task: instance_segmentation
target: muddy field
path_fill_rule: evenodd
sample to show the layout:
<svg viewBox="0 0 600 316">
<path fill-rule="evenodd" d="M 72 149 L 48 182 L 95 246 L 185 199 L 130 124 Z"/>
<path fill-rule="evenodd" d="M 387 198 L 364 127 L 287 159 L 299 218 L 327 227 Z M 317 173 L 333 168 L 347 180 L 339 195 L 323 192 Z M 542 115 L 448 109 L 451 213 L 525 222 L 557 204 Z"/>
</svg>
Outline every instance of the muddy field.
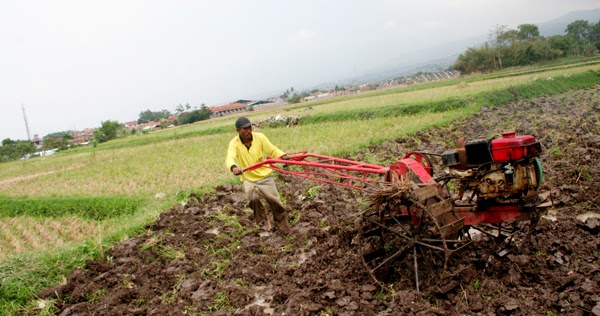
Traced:
<svg viewBox="0 0 600 316">
<path fill-rule="evenodd" d="M 413 272 L 408 268 L 401 278 L 379 287 L 366 272 L 358 254 L 355 240 L 358 214 L 364 203 L 364 196 L 359 192 L 342 187 L 313 183 L 287 176 L 278 178 L 278 184 L 289 210 L 293 228 L 289 235 L 262 232 L 253 223 L 251 211 L 246 208 L 241 186 L 221 186 L 213 193 L 199 198 L 191 197 L 185 205 L 177 205 L 164 212 L 157 221 L 148 226 L 147 234 L 127 240 L 112 248 L 109 261 L 91 261 L 67 277 L 67 283 L 42 291 L 40 297 L 56 299 L 57 314 L 66 315 L 451 315 L 600 315 L 600 220 L 592 217 L 582 221 L 589 212 L 600 213 L 598 208 L 600 187 L 600 85 L 593 89 L 531 100 L 484 110 L 474 117 L 455 122 L 446 128 L 425 131 L 409 137 L 387 141 L 349 158 L 356 160 L 373 159 L 388 164 L 411 149 L 440 153 L 454 147 L 456 138 L 464 136 L 468 139 L 487 138 L 508 130 L 534 135 L 542 144 L 545 153 L 541 158 L 546 176 L 542 191 L 555 205 L 536 227 L 528 247 L 520 254 L 512 252 L 500 257 L 496 241 L 485 238 L 453 257 L 448 270 L 433 268 L 420 271 L 420 293 L 415 290 Z"/>
</svg>

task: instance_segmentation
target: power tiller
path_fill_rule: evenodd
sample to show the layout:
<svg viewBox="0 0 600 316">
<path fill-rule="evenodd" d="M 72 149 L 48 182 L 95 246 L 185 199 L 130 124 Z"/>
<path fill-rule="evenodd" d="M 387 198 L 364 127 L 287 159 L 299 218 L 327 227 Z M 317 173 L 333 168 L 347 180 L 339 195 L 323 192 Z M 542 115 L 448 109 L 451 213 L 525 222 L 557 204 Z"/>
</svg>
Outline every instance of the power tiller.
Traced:
<svg viewBox="0 0 600 316">
<path fill-rule="evenodd" d="M 539 157 L 543 151 L 540 144 L 532 135 L 518 135 L 514 132 L 507 132 L 498 137 L 465 142 L 462 138 L 457 141 L 456 148 L 437 154 L 416 151 L 410 152 L 387 167 L 340 158 L 303 152 L 288 155 L 289 159 L 270 158 L 244 169 L 246 171 L 262 167 L 267 167 L 282 173 L 368 192 L 369 209 L 362 213 L 358 237 L 361 258 L 368 272 L 376 282 L 389 280 L 401 272 L 394 264 L 400 260 L 413 256 L 416 286 L 419 290 L 417 255 L 446 268 L 448 259 L 454 253 L 472 243 L 475 231 L 494 236 L 504 243 L 510 242 L 518 232 L 525 232 L 524 243 L 528 239 L 543 210 L 538 192 L 543 180 L 543 171 Z M 436 159 L 442 167 L 440 172 L 435 173 L 432 158 Z"/>
</svg>

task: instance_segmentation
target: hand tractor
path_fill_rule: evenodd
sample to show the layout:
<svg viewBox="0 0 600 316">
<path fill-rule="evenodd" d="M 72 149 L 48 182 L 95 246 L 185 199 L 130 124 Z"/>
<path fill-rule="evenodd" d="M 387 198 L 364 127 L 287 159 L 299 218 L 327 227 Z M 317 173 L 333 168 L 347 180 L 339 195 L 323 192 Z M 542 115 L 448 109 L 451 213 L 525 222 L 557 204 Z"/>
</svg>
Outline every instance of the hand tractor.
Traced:
<svg viewBox="0 0 600 316">
<path fill-rule="evenodd" d="M 417 257 L 422 256 L 446 268 L 449 256 L 472 243 L 474 234 L 487 234 L 509 243 L 517 232 L 525 232 L 524 244 L 541 215 L 540 199 L 537 193 L 543 180 L 543 171 L 539 157 L 542 152 L 540 143 L 532 135 L 517 135 L 513 132 L 507 132 L 498 137 L 465 142 L 462 138 L 457 141 L 456 148 L 437 154 L 416 151 L 410 152 L 387 167 L 340 158 L 302 152 L 288 155 L 290 159 L 278 159 L 270 158 L 244 169 L 246 171 L 261 167 L 267 167 L 282 173 L 368 192 L 369 209 L 362 213 L 358 237 L 361 258 L 370 276 L 378 283 L 388 279 L 399 270 L 394 268 L 394 262 L 412 255 L 414 263 L 415 285 L 419 291 L 419 279 Z M 434 172 L 433 157 L 443 169 L 439 172 Z"/>
</svg>

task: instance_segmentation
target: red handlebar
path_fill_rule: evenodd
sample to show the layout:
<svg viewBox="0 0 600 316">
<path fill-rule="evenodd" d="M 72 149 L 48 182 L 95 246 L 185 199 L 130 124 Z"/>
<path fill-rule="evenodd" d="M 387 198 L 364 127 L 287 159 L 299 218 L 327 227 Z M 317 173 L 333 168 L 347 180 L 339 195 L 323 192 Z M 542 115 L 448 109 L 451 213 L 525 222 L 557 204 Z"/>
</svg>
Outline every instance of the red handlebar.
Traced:
<svg viewBox="0 0 600 316">
<path fill-rule="evenodd" d="M 243 172 L 252 170 L 263 167 L 269 168 L 283 174 L 288 174 L 309 179 L 316 181 L 349 187 L 354 189 L 365 190 L 366 185 L 380 183 L 388 183 L 393 180 L 388 174 L 394 171 L 397 175 L 402 176 L 412 173 L 423 183 L 427 183 L 431 181 L 432 169 L 431 163 L 423 154 L 416 152 L 412 152 L 396 162 L 390 167 L 385 167 L 373 164 L 364 163 L 346 159 L 303 152 L 299 154 L 288 154 L 289 159 L 275 158 L 270 158 L 258 163 L 243 169 Z M 303 166 L 303 170 L 297 171 L 293 171 L 286 168 L 290 166 Z M 379 178 L 372 177 L 366 177 L 371 174 L 380 175 L 384 176 Z"/>
<path fill-rule="evenodd" d="M 258 163 L 243 169 L 243 172 L 265 167 L 275 170 L 283 174 L 289 174 L 317 181 L 344 186 L 361 190 L 365 189 L 364 184 L 375 183 L 385 183 L 383 177 L 379 179 L 367 178 L 367 174 L 380 174 L 385 176 L 388 172 L 390 168 L 372 164 L 358 162 L 346 159 L 315 154 L 303 152 L 299 154 L 290 154 L 288 159 L 274 158 L 270 158 Z M 285 168 L 288 166 L 302 166 L 304 171 L 293 171 Z M 282 168 L 277 166 L 282 164 Z"/>
</svg>

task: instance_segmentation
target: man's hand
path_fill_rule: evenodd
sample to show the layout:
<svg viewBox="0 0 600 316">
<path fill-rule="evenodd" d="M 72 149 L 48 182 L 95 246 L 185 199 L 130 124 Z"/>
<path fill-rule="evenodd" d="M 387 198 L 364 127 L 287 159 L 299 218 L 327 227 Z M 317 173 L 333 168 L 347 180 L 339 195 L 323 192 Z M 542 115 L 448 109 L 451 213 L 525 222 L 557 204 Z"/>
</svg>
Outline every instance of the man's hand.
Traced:
<svg viewBox="0 0 600 316">
<path fill-rule="evenodd" d="M 288 154 L 286 154 L 282 156 L 281 155 L 280 159 L 285 160 L 290 160 L 290 158 Z M 287 170 L 289 165 L 286 163 L 285 162 L 282 166 L 283 169 Z"/>
<path fill-rule="evenodd" d="M 236 166 L 232 168 L 232 173 L 237 176 L 237 175 L 241 175 L 242 174 L 242 170 L 238 167 Z"/>
</svg>

